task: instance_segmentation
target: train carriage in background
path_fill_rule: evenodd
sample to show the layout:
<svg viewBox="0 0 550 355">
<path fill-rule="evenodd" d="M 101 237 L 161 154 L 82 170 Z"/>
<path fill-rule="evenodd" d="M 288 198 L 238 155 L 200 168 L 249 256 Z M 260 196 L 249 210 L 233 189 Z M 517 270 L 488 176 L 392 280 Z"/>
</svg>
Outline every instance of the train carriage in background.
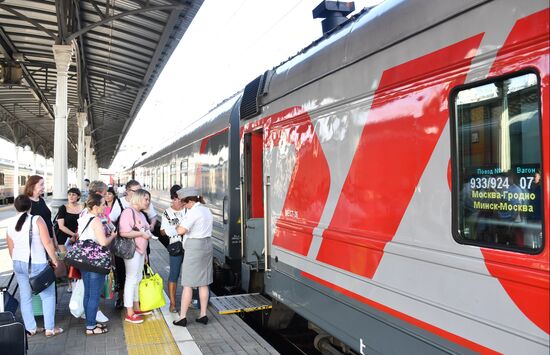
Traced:
<svg viewBox="0 0 550 355">
<path fill-rule="evenodd" d="M 2 204 L 13 203 L 14 199 L 13 189 L 14 167 L 13 161 L 2 160 L 0 162 L 0 203 Z M 34 176 L 33 169 L 26 165 L 20 165 L 19 170 L 19 194 L 24 193 L 24 187 L 29 176 Z M 52 173 L 49 173 L 46 179 L 46 193 L 50 195 L 53 191 Z M 35 174 L 44 176 L 44 172 L 41 170 L 37 170 Z"/>
<path fill-rule="evenodd" d="M 138 172 L 148 166 L 142 180 L 159 183 L 159 174 L 164 174 L 162 190 L 169 189 L 172 164 L 181 156 L 188 157 L 189 178 L 205 190 L 218 225 L 225 220 L 224 198 L 211 190 L 226 191 L 231 208 L 238 204 L 233 192 L 240 189 L 240 216 L 230 211 L 228 218 L 235 231 L 216 239 L 217 249 L 240 246 L 241 273 L 243 290 L 260 290 L 360 353 L 548 353 L 550 324 L 549 265 L 550 138 L 549 13 L 548 1 L 388 1 L 357 16 L 279 66 L 259 76 L 205 121 L 190 128 L 182 140 L 138 164 Z M 206 154 L 207 140 L 217 133 L 227 145 Z M 203 130 L 213 117 L 231 117 L 231 124 Z"/>
<path fill-rule="evenodd" d="M 170 202 L 168 191 L 172 185 L 177 184 L 183 187 L 192 186 L 200 186 L 208 207 L 212 211 L 214 219 L 213 234 L 214 258 L 217 283 L 225 285 L 234 285 L 236 275 L 240 274 L 241 250 L 241 242 L 239 222 L 239 173 L 238 164 L 230 167 L 229 160 L 231 154 L 238 162 L 238 129 L 239 125 L 237 105 L 240 95 L 238 94 L 225 101 L 189 127 L 185 131 L 176 141 L 139 162 L 130 174 L 151 192 L 157 210 L 162 211 L 169 206 Z M 229 144 L 229 127 L 231 122 L 236 127 L 233 140 L 236 144 Z M 122 175 L 119 179 L 124 184 L 130 177 L 127 171 L 126 176 Z"/>
</svg>

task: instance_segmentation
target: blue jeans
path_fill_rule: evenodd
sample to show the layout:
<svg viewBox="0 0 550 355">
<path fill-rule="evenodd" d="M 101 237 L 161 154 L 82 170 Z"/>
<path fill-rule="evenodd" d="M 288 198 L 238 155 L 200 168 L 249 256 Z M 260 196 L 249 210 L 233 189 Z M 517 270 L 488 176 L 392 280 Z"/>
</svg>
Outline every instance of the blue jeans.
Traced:
<svg viewBox="0 0 550 355">
<path fill-rule="evenodd" d="M 84 295 L 83 304 L 85 312 L 86 320 L 86 325 L 87 329 L 92 329 L 96 327 L 96 317 L 99 305 L 101 292 L 104 286 L 105 279 L 106 275 L 101 274 L 92 272 L 86 272 L 81 270 L 81 273 L 84 285 Z"/>
<path fill-rule="evenodd" d="M 13 260 L 13 267 L 19 287 L 21 312 L 25 326 L 27 331 L 35 331 L 37 326 L 32 307 L 32 290 L 29 283 L 28 262 Z M 55 287 L 55 282 L 42 291 L 39 295 L 42 301 L 44 324 L 44 328 L 48 330 L 53 330 L 55 326 L 55 310 L 56 306 Z M 31 277 L 40 273 L 48 264 L 31 264 Z"/>
<path fill-rule="evenodd" d="M 169 282 L 177 283 L 181 270 L 181 268 L 184 256 L 182 255 L 178 255 L 180 256 L 169 256 L 169 263 L 170 267 L 169 276 Z"/>
</svg>

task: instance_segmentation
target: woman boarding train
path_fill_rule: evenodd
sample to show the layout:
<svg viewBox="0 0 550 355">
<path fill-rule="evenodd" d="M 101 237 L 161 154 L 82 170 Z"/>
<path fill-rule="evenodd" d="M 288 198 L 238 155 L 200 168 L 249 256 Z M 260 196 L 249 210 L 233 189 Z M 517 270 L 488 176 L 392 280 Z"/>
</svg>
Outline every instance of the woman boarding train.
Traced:
<svg viewBox="0 0 550 355">
<path fill-rule="evenodd" d="M 193 187 L 180 189 L 177 193 L 178 197 L 183 200 L 183 207 L 187 209 L 185 216 L 179 225 L 176 229 L 177 233 L 184 236 L 183 244 L 185 251 L 185 255 L 182 266 L 182 285 L 184 289 L 182 293 L 180 319 L 173 322 L 173 324 L 185 327 L 187 324 L 186 314 L 192 297 L 192 287 L 199 287 L 200 307 L 200 314 L 196 321 L 205 324 L 209 323 L 206 313 L 209 291 L 208 287 L 213 281 L 213 251 L 211 238 L 213 223 L 213 217 L 211 212 L 205 205 L 205 203 L 198 189 Z"/>
</svg>

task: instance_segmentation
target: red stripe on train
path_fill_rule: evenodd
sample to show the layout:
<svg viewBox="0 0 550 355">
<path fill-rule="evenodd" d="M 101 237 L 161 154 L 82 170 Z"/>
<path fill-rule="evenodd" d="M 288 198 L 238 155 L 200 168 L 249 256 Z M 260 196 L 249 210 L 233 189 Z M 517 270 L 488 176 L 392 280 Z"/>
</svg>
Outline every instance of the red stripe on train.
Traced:
<svg viewBox="0 0 550 355">
<path fill-rule="evenodd" d="M 437 335 L 454 343 L 459 344 L 478 353 L 489 354 L 498 354 L 500 353 L 491 349 L 445 330 L 403 313 L 367 298 L 336 285 L 306 272 L 301 272 L 301 276 L 312 280 L 329 288 L 368 305 L 376 309 L 400 319 L 429 332 Z"/>
<path fill-rule="evenodd" d="M 278 147 L 280 152 L 292 145 L 295 155 L 295 162 L 280 217 L 277 220 L 273 240 L 273 245 L 304 255 L 308 254 L 313 234 L 313 229 L 318 225 L 328 196 L 330 185 L 330 173 L 327 161 L 308 114 L 298 109 L 293 107 L 271 117 L 265 134 L 267 147 Z M 281 165 L 277 170 L 286 168 Z"/>
<path fill-rule="evenodd" d="M 394 236 L 445 125 L 449 119 L 448 96 L 451 88 L 463 83 L 472 59 L 484 35 L 480 34 L 387 70 L 383 74 L 351 166 L 345 182 L 329 228 L 325 231 L 317 260 L 372 279 L 383 255 L 384 247 Z"/>
<path fill-rule="evenodd" d="M 550 194 L 550 126 L 550 81 L 549 70 L 550 66 L 549 47 L 550 19 L 549 10 L 546 9 L 517 21 L 504 44 L 497 54 L 489 76 L 493 77 L 511 73 L 528 68 L 534 68 L 539 72 L 541 81 L 542 117 L 541 135 L 543 144 L 542 150 L 544 185 L 544 217 L 546 221 L 543 225 L 546 238 L 546 244 L 542 254 L 532 255 L 481 248 L 487 268 L 491 275 L 497 278 L 512 300 L 530 320 L 547 333 L 550 331 L 550 298 L 549 259 L 550 251 L 548 245 L 548 238 L 550 234 L 550 223 L 548 222 Z"/>
</svg>

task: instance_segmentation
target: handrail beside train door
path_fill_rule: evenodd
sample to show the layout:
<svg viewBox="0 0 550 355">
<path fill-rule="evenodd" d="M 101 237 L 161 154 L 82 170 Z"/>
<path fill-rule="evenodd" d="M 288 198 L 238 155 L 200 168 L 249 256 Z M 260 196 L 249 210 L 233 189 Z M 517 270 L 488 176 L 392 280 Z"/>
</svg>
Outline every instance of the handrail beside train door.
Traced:
<svg viewBox="0 0 550 355">
<path fill-rule="evenodd" d="M 271 184 L 270 183 L 270 176 L 266 176 L 264 186 L 264 268 L 265 272 L 271 272 L 269 257 L 271 253 L 269 238 L 270 219 L 269 204 L 269 192 Z"/>
</svg>

